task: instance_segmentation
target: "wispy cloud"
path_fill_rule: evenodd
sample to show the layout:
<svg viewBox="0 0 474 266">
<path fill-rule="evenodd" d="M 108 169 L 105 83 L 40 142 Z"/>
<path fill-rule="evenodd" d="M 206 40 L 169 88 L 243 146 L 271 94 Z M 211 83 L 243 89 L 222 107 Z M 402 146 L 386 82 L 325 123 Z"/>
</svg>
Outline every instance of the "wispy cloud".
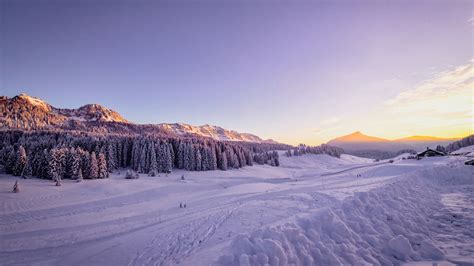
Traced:
<svg viewBox="0 0 474 266">
<path fill-rule="evenodd" d="M 320 125 L 331 125 L 336 124 L 341 122 L 341 117 L 339 117 L 333 116 L 335 117 L 330 117 L 325 119 L 320 122 Z"/>
<path fill-rule="evenodd" d="M 400 93 L 396 97 L 385 102 L 386 107 L 390 113 L 397 116 L 406 121 L 426 126 L 443 125 L 448 126 L 453 123 L 463 123 L 465 124 L 472 123 L 473 116 L 474 96 L 474 70 L 473 59 L 467 64 L 463 65 L 448 71 L 437 74 L 431 79 L 423 81 L 413 88 Z"/>
</svg>

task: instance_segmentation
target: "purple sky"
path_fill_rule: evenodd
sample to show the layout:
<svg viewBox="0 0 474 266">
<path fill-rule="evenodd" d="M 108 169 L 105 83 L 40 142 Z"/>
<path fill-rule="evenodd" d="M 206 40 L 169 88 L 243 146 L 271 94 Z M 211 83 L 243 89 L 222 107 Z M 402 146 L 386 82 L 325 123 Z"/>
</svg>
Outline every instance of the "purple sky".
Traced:
<svg viewBox="0 0 474 266">
<path fill-rule="evenodd" d="M 0 1 L 0 49 L 0 94 L 10 96 L 23 92 L 43 99 L 57 107 L 78 107 L 87 103 L 100 103 L 119 112 L 127 119 L 141 123 L 182 122 L 197 125 L 209 123 L 294 144 L 298 143 L 317 144 L 338 135 L 358 130 L 384 137 L 397 137 L 416 134 L 450 136 L 468 133 L 472 128 L 460 120 L 455 131 L 440 130 L 448 121 L 440 118 L 422 127 L 416 122 L 397 121 L 384 119 L 400 108 L 385 104 L 407 91 L 416 91 L 423 82 L 431 82 L 445 73 L 470 63 L 473 56 L 473 1 L 212 1 L 49 1 Z"/>
</svg>

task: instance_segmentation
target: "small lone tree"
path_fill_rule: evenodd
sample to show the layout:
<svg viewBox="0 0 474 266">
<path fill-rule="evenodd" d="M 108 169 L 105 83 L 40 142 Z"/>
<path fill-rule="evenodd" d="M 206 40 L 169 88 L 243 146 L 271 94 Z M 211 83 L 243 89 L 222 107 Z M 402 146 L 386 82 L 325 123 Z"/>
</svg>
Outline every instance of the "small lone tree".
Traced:
<svg viewBox="0 0 474 266">
<path fill-rule="evenodd" d="M 56 181 L 55 185 L 57 186 L 61 186 L 61 178 L 58 176 L 56 176 L 55 181 Z"/>
<path fill-rule="evenodd" d="M 19 193 L 20 192 L 19 185 L 18 181 L 15 181 L 15 183 L 13 187 L 13 193 Z"/>
<path fill-rule="evenodd" d="M 80 167 L 78 171 L 77 182 L 82 182 L 83 181 L 83 177 L 82 170 Z"/>
</svg>

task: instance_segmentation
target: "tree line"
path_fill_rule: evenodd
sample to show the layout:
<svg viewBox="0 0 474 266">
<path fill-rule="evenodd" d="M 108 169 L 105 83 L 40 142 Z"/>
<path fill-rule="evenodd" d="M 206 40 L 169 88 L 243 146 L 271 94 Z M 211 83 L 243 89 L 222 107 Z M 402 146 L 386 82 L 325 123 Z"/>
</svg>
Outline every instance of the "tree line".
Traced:
<svg viewBox="0 0 474 266">
<path fill-rule="evenodd" d="M 305 154 L 326 154 L 335 157 L 339 158 L 342 153 L 344 153 L 343 149 L 338 147 L 332 146 L 326 144 L 322 144 L 319 146 L 308 146 L 304 144 L 300 144 L 300 145 L 293 149 L 288 149 L 285 154 L 285 155 L 289 157 L 293 156 L 297 156 Z"/>
<path fill-rule="evenodd" d="M 448 152 L 452 152 L 464 147 L 474 145 L 474 135 L 471 135 L 466 137 L 452 143 L 446 146 L 442 151 Z"/>
<path fill-rule="evenodd" d="M 278 153 L 265 150 L 273 147 L 259 147 L 258 143 L 246 144 L 218 141 L 207 138 L 187 138 L 154 136 L 150 135 L 146 136 L 131 135 L 95 134 L 83 132 L 47 131 L 41 131 L 29 132 L 17 130 L 0 131 L 0 166 L 6 173 L 21 176 L 35 176 L 55 180 L 64 178 L 81 179 L 107 178 L 112 171 L 121 168 L 130 168 L 139 173 L 143 173 L 154 176 L 160 173 L 169 173 L 174 169 L 184 169 L 190 171 L 224 170 L 246 166 L 251 166 L 255 163 L 279 166 Z M 259 153 L 252 152 L 260 149 Z"/>
</svg>

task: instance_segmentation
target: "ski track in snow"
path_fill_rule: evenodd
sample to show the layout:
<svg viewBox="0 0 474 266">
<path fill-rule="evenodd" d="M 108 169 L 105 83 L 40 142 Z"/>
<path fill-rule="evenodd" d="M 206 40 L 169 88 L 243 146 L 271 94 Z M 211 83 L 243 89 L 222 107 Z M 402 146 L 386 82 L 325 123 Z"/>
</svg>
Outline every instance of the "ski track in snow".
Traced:
<svg viewBox="0 0 474 266">
<path fill-rule="evenodd" d="M 16 178 L 9 176 L 0 176 L 0 265 L 202 265 L 289 264 L 308 265 L 321 263 L 332 264 L 394 264 L 438 261 L 448 263 L 472 262 L 474 258 L 474 234 L 467 229 L 474 228 L 474 187 L 472 175 L 461 180 L 455 175 L 468 171 L 457 158 L 432 158 L 419 161 L 411 160 L 388 163 L 372 163 L 352 158 L 353 163 L 326 156 L 305 155 L 300 157 L 281 158 L 282 167 L 257 166 L 223 172 L 190 172 L 176 171 L 168 177 L 146 177 L 136 180 L 124 180 L 120 175 L 104 180 L 86 180 L 80 184 L 65 180 L 63 187 L 54 187 L 50 181 L 37 179 L 20 180 L 21 193 L 15 195 L 9 191 Z M 390 233 L 372 233 L 371 237 L 362 229 L 371 227 L 377 232 L 386 225 Z M 361 202 L 366 202 L 375 210 L 384 210 L 385 214 L 369 212 Z M 413 252 L 405 255 L 402 248 L 408 240 Z M 428 229 L 417 228 L 414 224 L 429 221 Z M 399 221 L 401 225 L 394 224 L 384 225 L 388 218 Z M 314 248 L 326 254 L 324 259 L 319 258 Z M 187 208 L 179 208 L 179 202 L 187 203 Z M 434 182 L 422 179 L 434 175 Z M 355 212 L 368 217 L 360 220 Z M 380 207 L 374 199 L 383 199 Z M 179 180 L 182 174 L 186 175 L 186 181 Z M 392 213 L 391 209 L 401 211 Z"/>
</svg>

